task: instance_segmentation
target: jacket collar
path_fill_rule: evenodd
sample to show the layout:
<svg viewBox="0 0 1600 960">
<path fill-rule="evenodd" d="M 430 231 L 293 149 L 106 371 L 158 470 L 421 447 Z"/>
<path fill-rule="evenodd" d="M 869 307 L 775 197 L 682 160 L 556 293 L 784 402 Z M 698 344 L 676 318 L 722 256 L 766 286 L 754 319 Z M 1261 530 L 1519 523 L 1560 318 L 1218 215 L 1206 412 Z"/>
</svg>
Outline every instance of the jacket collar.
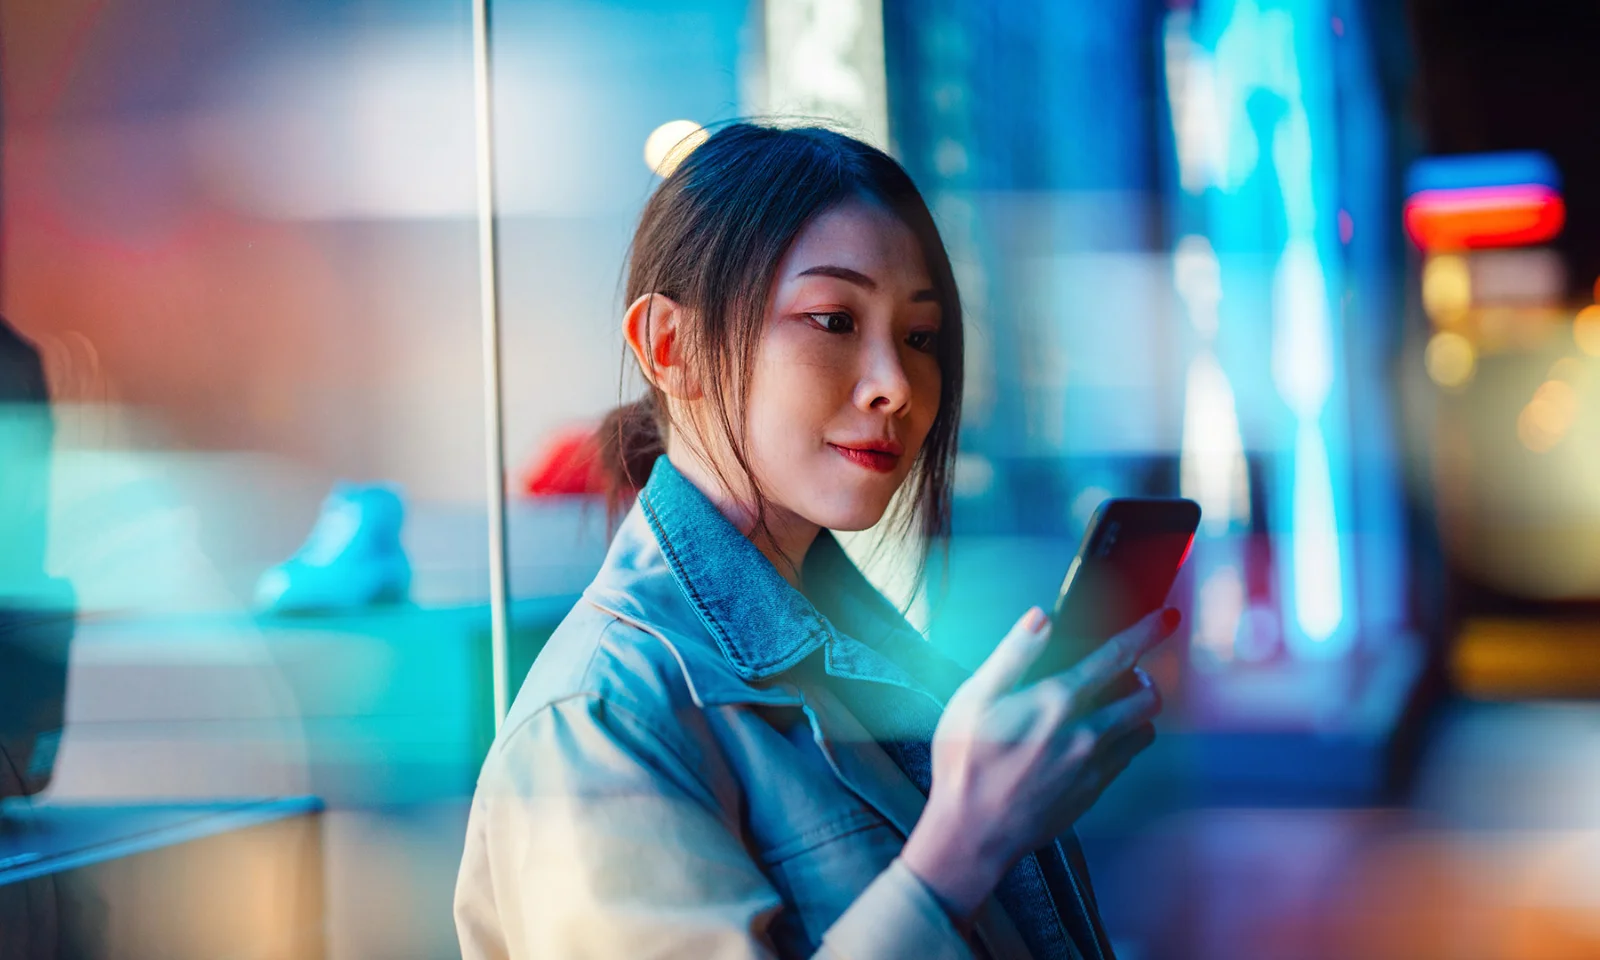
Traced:
<svg viewBox="0 0 1600 960">
<path fill-rule="evenodd" d="M 822 648 L 825 671 L 832 676 L 894 685 L 924 692 L 942 703 L 965 676 L 961 669 L 937 653 L 858 570 L 829 531 L 822 530 L 802 563 L 806 594 L 789 585 L 760 551 L 721 514 L 714 504 L 663 456 L 657 459 L 649 479 L 615 538 L 603 569 L 586 594 L 591 603 L 672 641 L 695 687 L 695 697 L 705 702 L 766 702 L 779 692 L 783 674 Z M 696 638 L 709 634 L 716 649 Z"/>
<path fill-rule="evenodd" d="M 815 605 L 785 580 L 766 557 L 664 455 L 656 460 L 649 480 L 639 494 L 639 506 L 674 577 L 735 672 L 746 681 L 763 681 L 793 667 L 834 637 L 833 627 Z M 808 574 L 816 544 L 802 566 L 803 575 Z"/>
</svg>

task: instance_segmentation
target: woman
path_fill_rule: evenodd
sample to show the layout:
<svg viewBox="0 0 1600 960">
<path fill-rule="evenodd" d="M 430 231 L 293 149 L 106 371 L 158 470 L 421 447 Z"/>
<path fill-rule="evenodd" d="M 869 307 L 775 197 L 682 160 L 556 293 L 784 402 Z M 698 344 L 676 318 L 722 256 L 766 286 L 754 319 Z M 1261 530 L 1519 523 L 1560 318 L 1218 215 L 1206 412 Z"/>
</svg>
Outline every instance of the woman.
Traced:
<svg viewBox="0 0 1600 960">
<path fill-rule="evenodd" d="M 823 956 L 828 957 L 1110 957 L 1071 824 L 1151 737 L 1159 699 L 1146 678 L 1138 692 L 1093 711 L 1082 706 L 1176 626 L 1176 611 L 1164 611 L 1122 635 L 1067 674 L 1016 689 L 1049 632 L 1044 613 L 1030 609 L 971 678 L 937 655 L 852 565 L 828 531 L 869 528 L 894 505 L 903 530 L 915 530 L 922 551 L 948 532 L 961 381 L 962 317 L 948 257 L 927 208 L 902 168 L 880 151 L 831 131 L 734 125 L 721 129 L 689 155 L 648 201 L 632 247 L 624 336 L 649 386 L 647 398 L 614 414 L 602 431 L 617 490 L 643 486 L 618 530 L 603 569 L 538 657 L 484 766 L 474 800 L 456 898 L 456 920 L 465 957 Z"/>
</svg>

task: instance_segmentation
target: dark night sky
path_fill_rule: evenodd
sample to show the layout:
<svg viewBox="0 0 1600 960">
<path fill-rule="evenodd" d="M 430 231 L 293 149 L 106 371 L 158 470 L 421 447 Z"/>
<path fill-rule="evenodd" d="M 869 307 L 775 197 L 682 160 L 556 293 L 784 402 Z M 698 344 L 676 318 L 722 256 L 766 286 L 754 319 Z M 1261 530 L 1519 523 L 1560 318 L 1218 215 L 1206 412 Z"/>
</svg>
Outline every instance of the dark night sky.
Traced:
<svg viewBox="0 0 1600 960">
<path fill-rule="evenodd" d="M 1600 274 L 1600 0 L 1410 0 L 1410 16 L 1417 58 L 1416 112 L 1428 153 L 1440 154 L 1534 148 L 1550 153 L 1562 171 L 1568 211 L 1567 227 L 1557 244 L 1568 256 L 1573 294 L 1586 293 Z"/>
</svg>

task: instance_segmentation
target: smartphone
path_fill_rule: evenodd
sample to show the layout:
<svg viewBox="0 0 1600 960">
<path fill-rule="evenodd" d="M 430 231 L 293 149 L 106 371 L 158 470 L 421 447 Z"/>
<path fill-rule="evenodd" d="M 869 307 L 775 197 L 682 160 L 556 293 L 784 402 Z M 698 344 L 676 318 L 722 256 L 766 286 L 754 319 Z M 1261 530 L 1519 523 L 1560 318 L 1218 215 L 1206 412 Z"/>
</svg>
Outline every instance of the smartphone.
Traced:
<svg viewBox="0 0 1600 960">
<path fill-rule="evenodd" d="M 1192 546 L 1201 513 L 1198 503 L 1183 498 L 1114 498 L 1103 501 L 1091 517 L 1082 543 L 1066 574 L 1054 608 L 1051 639 L 1027 677 L 1031 681 L 1066 670 L 1110 638 L 1162 607 Z M 1138 686 L 1131 674 L 1110 693 L 1109 700 Z"/>
</svg>

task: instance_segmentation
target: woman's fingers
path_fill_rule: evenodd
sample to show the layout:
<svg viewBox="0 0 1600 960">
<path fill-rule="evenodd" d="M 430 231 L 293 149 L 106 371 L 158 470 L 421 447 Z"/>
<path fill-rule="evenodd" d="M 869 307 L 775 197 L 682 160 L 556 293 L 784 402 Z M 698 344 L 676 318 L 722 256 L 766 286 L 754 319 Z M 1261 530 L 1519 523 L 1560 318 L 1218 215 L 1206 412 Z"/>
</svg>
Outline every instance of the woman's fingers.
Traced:
<svg viewBox="0 0 1600 960">
<path fill-rule="evenodd" d="M 1056 737 L 1067 762 L 1081 758 L 1083 742 L 1087 738 L 1095 753 L 1099 753 L 1105 745 L 1120 739 L 1140 726 L 1149 723 L 1160 711 L 1162 704 L 1160 695 L 1150 678 L 1142 669 L 1134 668 L 1133 672 L 1139 683 L 1139 689 L 1096 710 L 1078 721 L 1065 724 L 1057 730 Z"/>
<path fill-rule="evenodd" d="M 973 698 L 980 702 L 988 702 L 1012 691 L 1043 651 L 1049 632 L 1049 618 L 1037 607 L 1032 607 L 1016 624 L 958 691 L 958 696 Z"/>
<path fill-rule="evenodd" d="M 1144 722 L 1114 738 L 1103 739 L 1088 762 L 1094 770 L 1101 789 L 1122 773 L 1137 755 L 1146 749 L 1154 742 L 1156 735 L 1154 725 L 1149 722 Z"/>
<path fill-rule="evenodd" d="M 1102 743 L 1116 740 L 1153 719 L 1160 711 L 1162 703 L 1159 693 L 1143 671 L 1139 670 L 1136 674 L 1141 682 L 1138 690 L 1099 709 L 1085 718 L 1084 725 L 1090 729 Z"/>
<path fill-rule="evenodd" d="M 1105 739 L 1097 752 L 1093 762 L 1113 778 L 1128 766 L 1132 759 L 1152 744 L 1156 736 L 1154 725 L 1149 722 L 1143 722 L 1117 737 Z"/>
<path fill-rule="evenodd" d="M 1154 741 L 1155 731 L 1152 724 L 1144 723 L 1114 740 L 1102 741 L 1089 757 L 1083 759 L 1074 786 L 1064 801 L 1080 811 L 1086 810 L 1096 802 L 1105 789 L 1128 767 L 1133 759 Z M 1082 741 L 1074 741 L 1072 749 L 1077 750 Z M 1080 727 L 1079 732 L 1089 739 L 1086 731 Z"/>
<path fill-rule="evenodd" d="M 1108 640 L 1073 667 L 1062 674 L 1060 679 L 1072 692 L 1075 699 L 1081 704 L 1118 676 L 1132 669 L 1143 655 L 1174 633 L 1182 616 L 1176 608 L 1168 607 L 1148 615 L 1132 627 Z"/>
</svg>

